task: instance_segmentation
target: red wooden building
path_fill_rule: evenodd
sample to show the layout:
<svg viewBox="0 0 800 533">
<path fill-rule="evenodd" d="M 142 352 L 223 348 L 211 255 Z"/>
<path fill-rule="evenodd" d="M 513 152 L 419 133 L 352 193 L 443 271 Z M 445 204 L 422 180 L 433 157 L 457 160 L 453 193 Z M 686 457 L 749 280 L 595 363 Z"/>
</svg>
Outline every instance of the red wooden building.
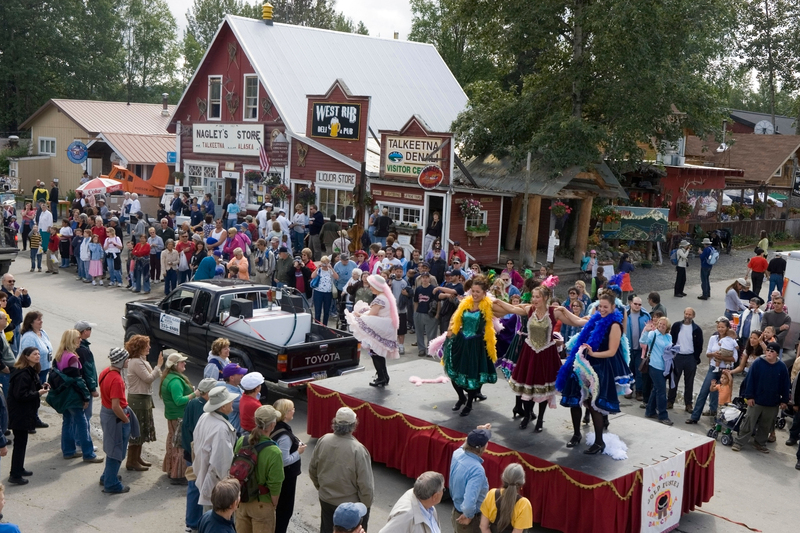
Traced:
<svg viewBox="0 0 800 533">
<path fill-rule="evenodd" d="M 209 192 L 217 203 L 227 194 L 244 199 L 248 211 L 269 200 L 267 186 L 244 178 L 247 170 L 259 170 L 259 151 L 262 144 L 271 161 L 270 172 L 290 188 L 292 196 L 282 205 L 291 213 L 299 190 L 313 186 L 317 206 L 327 217 L 334 213 L 339 220 L 351 220 L 356 212 L 353 193 L 364 167 L 367 187 L 376 205 L 388 209 L 400 232 L 410 237 L 412 245 L 421 248 L 424 228 L 433 210 L 442 212 L 444 224 L 443 244 L 446 249 L 457 240 L 474 260 L 490 262 L 498 261 L 503 198 L 496 192 L 454 186 L 450 181 L 454 159 L 451 125 L 468 99 L 435 48 L 427 44 L 379 38 L 226 16 L 171 118 L 169 130 L 180 135 L 177 168 L 184 173 L 184 184 L 198 194 Z M 456 203 L 470 196 L 481 201 L 482 215 L 465 222 Z M 467 239 L 466 226 L 489 226 L 488 236 Z M 419 174 L 424 170 L 424 185 L 420 185 Z"/>
</svg>

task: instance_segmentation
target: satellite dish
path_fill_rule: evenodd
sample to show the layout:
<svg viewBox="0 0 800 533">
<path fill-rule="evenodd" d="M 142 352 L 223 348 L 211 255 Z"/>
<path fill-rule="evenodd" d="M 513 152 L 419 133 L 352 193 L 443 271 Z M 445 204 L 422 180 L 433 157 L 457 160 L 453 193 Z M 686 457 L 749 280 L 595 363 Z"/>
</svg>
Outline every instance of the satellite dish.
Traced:
<svg viewBox="0 0 800 533">
<path fill-rule="evenodd" d="M 774 134 L 774 126 L 770 121 L 766 120 L 762 120 L 757 123 L 754 128 L 754 133 L 757 134 L 770 135 Z"/>
</svg>

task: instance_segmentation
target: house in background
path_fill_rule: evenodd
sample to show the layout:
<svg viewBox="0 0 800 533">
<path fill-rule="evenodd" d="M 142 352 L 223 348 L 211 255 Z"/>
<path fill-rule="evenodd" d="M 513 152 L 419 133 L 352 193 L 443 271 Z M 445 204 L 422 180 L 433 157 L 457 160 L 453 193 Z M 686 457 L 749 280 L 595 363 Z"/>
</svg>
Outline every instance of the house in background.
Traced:
<svg viewBox="0 0 800 533">
<path fill-rule="evenodd" d="M 767 134 L 773 133 L 779 135 L 796 135 L 796 118 L 780 115 L 775 115 L 775 127 L 770 131 L 772 124 L 772 118 L 771 114 L 767 113 L 754 112 L 741 110 L 730 110 L 731 122 L 727 125 L 727 130 L 734 133 Z"/>
<path fill-rule="evenodd" d="M 174 108 L 165 103 L 159 104 L 50 99 L 19 127 L 31 130 L 31 156 L 11 161 L 11 169 L 20 179 L 20 186 L 27 194 L 32 190 L 37 179 L 48 183 L 55 178 L 59 180 L 59 187 L 63 194 L 77 187 L 85 169 L 92 177 L 111 171 L 112 163 L 124 165 L 146 180 L 156 163 L 167 162 L 167 152 L 175 152 L 175 136 L 167 133 L 166 128 Z M 73 164 L 67 157 L 67 147 L 75 140 L 85 143 L 89 149 L 89 157 L 84 164 Z"/>
</svg>

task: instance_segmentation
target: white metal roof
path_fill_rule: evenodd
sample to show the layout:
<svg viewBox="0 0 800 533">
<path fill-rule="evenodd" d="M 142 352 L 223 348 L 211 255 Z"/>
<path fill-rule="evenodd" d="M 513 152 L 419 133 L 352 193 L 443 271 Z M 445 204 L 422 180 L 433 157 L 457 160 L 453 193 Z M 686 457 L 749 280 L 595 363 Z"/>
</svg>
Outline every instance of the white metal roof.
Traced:
<svg viewBox="0 0 800 533">
<path fill-rule="evenodd" d="M 342 79 L 354 95 L 372 96 L 368 124 L 375 131 L 400 129 L 413 114 L 421 115 L 433 131 L 450 131 L 452 122 L 467 103 L 467 96 L 435 48 L 429 44 L 380 38 L 277 23 L 270 27 L 260 20 L 227 15 L 226 19 L 271 97 L 273 103 L 290 130 L 299 134 L 306 134 L 307 95 L 324 94 L 337 79 Z"/>
</svg>

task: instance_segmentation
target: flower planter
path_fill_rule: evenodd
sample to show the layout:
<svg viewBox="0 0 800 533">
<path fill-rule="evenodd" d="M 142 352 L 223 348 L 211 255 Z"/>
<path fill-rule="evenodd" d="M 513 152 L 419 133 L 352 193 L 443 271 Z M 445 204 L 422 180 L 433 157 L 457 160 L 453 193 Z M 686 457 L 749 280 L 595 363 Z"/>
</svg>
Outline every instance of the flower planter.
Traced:
<svg viewBox="0 0 800 533">
<path fill-rule="evenodd" d="M 414 235 L 419 231 L 419 227 L 399 226 L 395 226 L 395 231 L 399 234 Z"/>
<path fill-rule="evenodd" d="M 490 233 L 490 230 L 482 231 L 473 231 L 467 230 L 466 234 L 468 238 L 468 244 L 471 244 L 471 238 L 475 238 L 479 239 L 479 244 L 483 245 L 482 244 L 483 237 L 487 237 Z"/>
</svg>

